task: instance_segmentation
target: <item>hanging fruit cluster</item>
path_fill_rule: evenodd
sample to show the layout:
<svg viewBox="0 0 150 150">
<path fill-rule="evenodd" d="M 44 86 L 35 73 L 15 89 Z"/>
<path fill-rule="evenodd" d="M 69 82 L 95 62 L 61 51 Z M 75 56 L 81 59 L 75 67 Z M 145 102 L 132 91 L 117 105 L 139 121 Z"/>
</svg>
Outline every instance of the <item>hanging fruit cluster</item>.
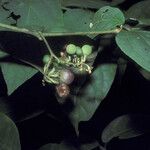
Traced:
<svg viewBox="0 0 150 150">
<path fill-rule="evenodd" d="M 44 76 L 43 81 L 49 83 L 56 84 L 56 90 L 59 96 L 61 97 L 65 97 L 69 95 L 70 91 L 69 87 L 68 85 L 72 83 L 74 80 L 74 74 L 73 70 L 77 70 L 80 73 L 86 72 L 90 74 L 92 70 L 92 66 L 91 66 L 87 63 L 87 59 L 92 53 L 92 46 L 87 44 L 82 46 L 82 47 L 77 46 L 71 43 L 66 46 L 65 51 L 61 52 L 60 51 L 60 56 L 57 60 L 49 55 L 45 55 L 43 58 L 43 61 L 45 65 L 44 68 Z"/>
</svg>

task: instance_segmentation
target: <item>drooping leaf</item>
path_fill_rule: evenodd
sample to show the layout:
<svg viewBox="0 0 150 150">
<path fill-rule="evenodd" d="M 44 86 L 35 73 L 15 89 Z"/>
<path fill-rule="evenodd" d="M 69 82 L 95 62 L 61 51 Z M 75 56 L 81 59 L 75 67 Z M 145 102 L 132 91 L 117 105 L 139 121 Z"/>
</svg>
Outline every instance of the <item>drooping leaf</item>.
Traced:
<svg viewBox="0 0 150 150">
<path fill-rule="evenodd" d="M 141 24 L 145 24 L 150 25 L 150 12 L 149 14 L 150 10 L 150 6 L 149 8 L 150 4 L 150 1 L 148 0 L 146 1 L 142 1 L 137 3 L 129 8 L 126 13 L 125 12 L 127 18 L 134 18 L 138 20 Z"/>
<path fill-rule="evenodd" d="M 52 32 L 53 28 L 59 27 L 63 26 L 63 15 L 61 10 L 61 6 L 59 2 L 59 0 L 42 0 L 44 1 L 38 0 L 25 0 L 27 1 L 21 0 L 14 0 L 10 2 L 8 8 L 16 15 L 20 15 L 20 17 L 17 22 L 17 26 L 33 30 L 49 32 Z"/>
<path fill-rule="evenodd" d="M 9 54 L 6 53 L 0 50 L 0 59 L 5 57 L 9 55 Z"/>
<path fill-rule="evenodd" d="M 138 136 L 150 131 L 149 123 L 150 119 L 150 116 L 144 115 L 124 115 L 115 119 L 107 125 L 105 129 L 103 130 L 102 135 L 102 141 L 105 143 L 107 143 L 114 138 L 117 137 L 121 139 L 126 139 Z"/>
<path fill-rule="evenodd" d="M 125 20 L 125 18 L 122 12 L 118 8 L 114 8 L 109 6 L 104 6 L 106 7 L 103 7 L 96 12 L 94 16 L 92 24 L 94 25 L 91 28 L 92 31 L 103 31 L 116 29 L 117 27 L 124 24 Z"/>
<path fill-rule="evenodd" d="M 51 143 L 43 146 L 38 150 L 78 150 L 74 147 L 72 147 L 74 146 L 63 142 L 59 144 L 51 144 Z"/>
<path fill-rule="evenodd" d="M 71 10 L 67 10 L 64 14 L 64 21 L 65 27 L 70 31 L 75 32 L 79 31 L 78 32 L 80 31 L 81 32 L 87 31 L 87 33 L 90 29 L 89 24 L 90 26 L 90 21 L 91 23 L 94 15 L 94 13 L 92 12 L 87 10 L 79 9 L 69 9 Z"/>
<path fill-rule="evenodd" d="M 98 147 L 99 147 L 99 143 L 96 141 L 91 142 L 93 143 L 82 144 L 81 146 L 81 150 L 92 150 Z"/>
<path fill-rule="evenodd" d="M 12 94 L 14 91 L 26 81 L 31 78 L 31 77 L 37 73 L 37 70 L 28 66 L 12 63 L 0 63 L 0 64 L 2 71 L 3 75 L 7 85 L 8 95 Z"/>
<path fill-rule="evenodd" d="M 1 113 L 0 114 L 0 149 L 3 150 L 21 150 L 21 147 L 19 138 L 19 134 L 17 129 L 15 125 L 12 120 L 5 115 Z"/>
<path fill-rule="evenodd" d="M 81 121 L 86 121 L 91 118 L 94 113 L 101 102 L 104 99 L 108 92 L 111 86 L 115 76 L 116 70 L 116 65 L 114 64 L 102 64 L 104 65 L 100 65 L 92 74 L 91 77 L 85 85 L 79 89 L 79 92 L 83 93 L 81 94 L 83 95 L 75 96 L 74 95 L 75 106 L 73 110 L 70 114 L 70 118 L 76 129 L 77 131 L 78 123 Z"/>
<path fill-rule="evenodd" d="M 86 0 L 86 3 L 85 0 L 61 0 L 61 3 L 63 7 L 69 7 L 71 6 L 85 8 L 91 8 L 98 9 L 104 6 L 109 5 L 113 6 L 119 4 L 123 2 L 125 0 L 114 0 L 111 2 L 109 2 L 101 0 L 91 0 L 93 1 L 89 0 Z"/>
<path fill-rule="evenodd" d="M 78 147 L 79 148 L 72 146 L 74 145 L 69 144 L 65 142 L 63 142 L 59 144 L 52 144 L 50 143 L 43 146 L 38 150 L 80 150 L 78 149 L 83 150 L 90 150 L 98 146 L 99 146 L 98 142 L 94 142 L 89 144 L 85 144 Z"/>
<path fill-rule="evenodd" d="M 119 33 L 116 37 L 116 40 L 117 44 L 124 53 L 132 59 L 138 64 L 142 67 L 148 71 L 150 71 L 150 32 L 148 31 L 143 31 L 135 30 L 133 31 L 123 31 Z"/>
<path fill-rule="evenodd" d="M 142 68 L 140 68 L 139 71 L 145 79 L 150 80 L 150 72 Z"/>
</svg>

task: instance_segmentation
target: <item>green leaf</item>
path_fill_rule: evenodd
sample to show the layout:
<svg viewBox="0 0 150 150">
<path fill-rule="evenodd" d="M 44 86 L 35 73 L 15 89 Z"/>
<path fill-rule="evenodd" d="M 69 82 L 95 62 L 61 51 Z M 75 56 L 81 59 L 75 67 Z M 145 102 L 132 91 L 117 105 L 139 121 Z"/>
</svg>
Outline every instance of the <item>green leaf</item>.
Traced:
<svg viewBox="0 0 150 150">
<path fill-rule="evenodd" d="M 104 6 L 106 7 L 103 7 L 96 12 L 94 16 L 92 24 L 94 25 L 91 28 L 92 31 L 104 31 L 116 29 L 117 27 L 123 25 L 125 21 L 125 18 L 122 12 L 118 8 L 114 8 L 109 6 Z"/>
<path fill-rule="evenodd" d="M 137 3 L 129 8 L 127 12 L 125 13 L 127 18 L 135 18 L 140 21 L 141 24 L 145 24 L 150 25 L 150 12 L 149 14 L 150 10 L 150 6 L 149 8 L 150 4 L 150 1 L 148 0 L 146 1 L 142 1 Z"/>
<path fill-rule="evenodd" d="M 106 143 L 110 142 L 113 138 L 117 137 L 121 139 L 126 139 L 131 138 L 142 135 L 143 134 L 150 131 L 149 123 L 150 119 L 150 116 L 142 115 L 124 115 L 119 117 L 118 117 L 108 124 L 105 129 L 104 129 L 102 133 L 102 137 L 101 137 L 103 142 Z"/>
<path fill-rule="evenodd" d="M 8 23 L 8 19 L 9 21 L 8 17 L 10 12 L 8 11 L 6 11 L 2 8 L 1 3 L 0 1 L 0 23 Z"/>
<path fill-rule="evenodd" d="M 145 79 L 150 80 L 150 72 L 142 68 L 140 68 L 139 71 Z"/>
<path fill-rule="evenodd" d="M 135 30 L 133 31 L 123 31 L 121 32 L 117 35 L 116 40 L 117 44 L 124 53 L 132 59 L 138 64 L 142 67 L 148 71 L 150 71 L 150 32 L 148 31 L 143 31 Z"/>
<path fill-rule="evenodd" d="M 37 70 L 28 66 L 12 63 L 0 63 L 0 64 L 4 78 L 6 82 L 8 91 L 8 95 L 12 94 L 14 91 L 26 81 L 31 78 L 31 77 L 37 73 Z"/>
<path fill-rule="evenodd" d="M 101 0 L 86 0 L 86 3 L 85 0 L 61 0 L 61 2 L 62 6 L 67 7 L 73 6 L 74 7 L 89 8 L 99 9 L 100 8 L 107 5 L 110 5 L 113 6 L 121 3 L 125 0 L 114 0 L 111 2 L 109 2 Z"/>
<path fill-rule="evenodd" d="M 21 150 L 20 142 L 19 138 L 19 134 L 17 129 L 15 125 L 11 119 L 10 119 L 5 115 L 1 113 L 0 114 L 0 149 L 3 150 Z"/>
<path fill-rule="evenodd" d="M 85 121 L 91 118 L 97 108 L 101 102 L 106 96 L 109 90 L 110 89 L 115 76 L 116 70 L 116 65 L 114 64 L 105 64 L 98 66 L 91 76 L 91 79 L 87 81 L 87 83 L 79 89 L 79 92 L 83 95 L 75 96 L 73 98 L 75 102 L 75 107 L 71 113 L 70 114 L 70 118 L 76 129 L 77 131 L 78 123 L 81 121 Z"/>
<path fill-rule="evenodd" d="M 83 150 L 90 150 L 98 146 L 99 146 L 98 142 L 95 142 L 88 144 L 81 145 L 81 146 L 77 148 L 72 145 L 68 144 L 70 143 L 63 142 L 59 144 L 52 144 L 50 143 L 43 146 L 38 150 L 80 150 L 78 149 Z"/>
<path fill-rule="evenodd" d="M 77 148 L 73 147 L 74 146 L 63 142 L 59 144 L 53 144 L 49 143 L 51 144 L 47 144 L 41 147 L 39 150 L 77 150 Z"/>
<path fill-rule="evenodd" d="M 0 59 L 5 57 L 10 55 L 0 50 Z"/>
<path fill-rule="evenodd" d="M 120 25 L 124 24 L 125 20 L 123 13 L 117 8 L 114 8 L 109 6 L 105 6 L 100 9 L 94 14 L 92 11 L 80 9 L 71 9 L 67 10 L 64 14 L 64 27 L 71 32 L 91 32 L 103 32 L 113 30 L 117 29 Z M 94 36 L 89 36 L 92 37 Z"/>
<path fill-rule="evenodd" d="M 80 149 L 83 150 L 92 150 L 98 147 L 99 147 L 99 143 L 96 141 L 91 142 L 93 143 L 82 144 Z"/>
<path fill-rule="evenodd" d="M 10 25 L 16 23 L 14 19 L 11 17 L 10 16 L 11 12 L 8 10 L 3 9 L 2 5 L 5 4 L 3 3 L 7 1 L 0 1 L 0 23 L 6 24 Z M 0 31 L 3 30 L 7 30 L 4 28 L 0 27 Z M 5 7 L 7 6 L 5 5 L 4 5 Z"/>
<path fill-rule="evenodd" d="M 80 32 L 78 31 L 82 32 L 86 32 L 87 30 L 87 33 L 90 29 L 89 24 L 90 26 L 90 21 L 91 23 L 94 15 L 94 13 L 92 12 L 87 10 L 79 9 L 69 9 L 71 10 L 67 10 L 64 14 L 64 23 L 66 28 L 70 31 L 77 32 L 77 31 Z"/>
<path fill-rule="evenodd" d="M 42 31 L 47 32 L 52 32 L 53 30 L 53 28 L 55 28 L 63 26 L 63 14 L 61 10 L 61 6 L 59 0 L 25 0 L 14 0 L 9 3 L 9 8 L 14 14 L 22 16 L 18 19 L 17 24 L 17 26 L 20 27 L 26 28 L 32 30 Z"/>
</svg>

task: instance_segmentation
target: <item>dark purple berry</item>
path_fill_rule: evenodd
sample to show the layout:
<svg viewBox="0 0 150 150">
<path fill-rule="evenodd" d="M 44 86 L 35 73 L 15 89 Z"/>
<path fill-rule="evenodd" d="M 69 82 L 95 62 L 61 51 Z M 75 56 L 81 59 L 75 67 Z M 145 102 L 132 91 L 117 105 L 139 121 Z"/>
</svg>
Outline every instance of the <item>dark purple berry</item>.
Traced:
<svg viewBox="0 0 150 150">
<path fill-rule="evenodd" d="M 60 82 L 63 83 L 67 84 L 68 85 L 72 83 L 74 79 L 74 75 L 73 72 L 68 69 L 64 69 L 60 71 Z"/>
<path fill-rule="evenodd" d="M 58 85 L 57 84 L 56 89 L 57 93 L 60 98 L 67 98 L 65 97 L 69 96 L 70 92 L 70 90 L 69 86 L 63 83 Z"/>
</svg>

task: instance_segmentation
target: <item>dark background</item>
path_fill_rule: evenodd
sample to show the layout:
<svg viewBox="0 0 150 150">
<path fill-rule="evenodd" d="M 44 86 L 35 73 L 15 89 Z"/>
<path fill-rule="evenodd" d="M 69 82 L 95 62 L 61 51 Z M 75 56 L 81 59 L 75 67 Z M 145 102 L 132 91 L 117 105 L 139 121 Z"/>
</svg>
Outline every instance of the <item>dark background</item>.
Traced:
<svg viewBox="0 0 150 150">
<path fill-rule="evenodd" d="M 53 86 L 47 86 L 43 87 L 41 83 L 42 75 L 38 73 L 9 97 L 9 99 L 5 101 L 11 108 L 11 117 L 16 123 L 19 130 L 22 147 L 22 150 L 35 150 L 41 146 L 48 143 L 58 143 L 65 138 L 74 141 L 75 137 L 76 137 L 75 132 L 67 116 L 64 112 L 64 108 L 59 105 L 56 99 L 55 94 L 55 90 Z M 96 111 L 94 115 L 90 120 L 85 122 L 81 122 L 79 125 L 80 136 L 79 140 L 84 143 L 89 142 L 95 139 L 101 141 L 100 137 L 101 133 L 104 128 L 110 121 L 119 116 L 124 114 L 131 113 L 150 114 L 150 91 L 150 81 L 146 80 L 139 72 L 133 63 L 128 63 L 125 73 L 122 79 L 120 84 L 119 72 L 118 71 L 112 86 L 107 96 Z M 112 140 L 108 146 L 108 150 L 150 150 L 150 134 L 145 134 L 145 135 L 138 137 L 126 140 L 120 140 L 116 139 Z M 112 60 L 112 56 L 115 54 L 110 53 L 109 49 L 114 47 L 116 45 L 111 45 L 111 47 L 106 47 L 106 50 L 101 53 L 96 59 L 95 66 L 103 61 Z M 132 5 L 138 1 L 132 0 L 127 0 L 123 3 L 119 7 L 126 10 Z M 24 117 L 24 118 L 33 113 L 36 112 L 35 117 L 19 122 L 17 121 Z M 0 86 L 5 90 L 0 92 L 0 96 L 5 96 L 6 92 L 5 83 L 0 82 L 2 83 Z M 47 115 L 50 113 L 59 118 L 59 122 L 58 120 Z"/>
</svg>

